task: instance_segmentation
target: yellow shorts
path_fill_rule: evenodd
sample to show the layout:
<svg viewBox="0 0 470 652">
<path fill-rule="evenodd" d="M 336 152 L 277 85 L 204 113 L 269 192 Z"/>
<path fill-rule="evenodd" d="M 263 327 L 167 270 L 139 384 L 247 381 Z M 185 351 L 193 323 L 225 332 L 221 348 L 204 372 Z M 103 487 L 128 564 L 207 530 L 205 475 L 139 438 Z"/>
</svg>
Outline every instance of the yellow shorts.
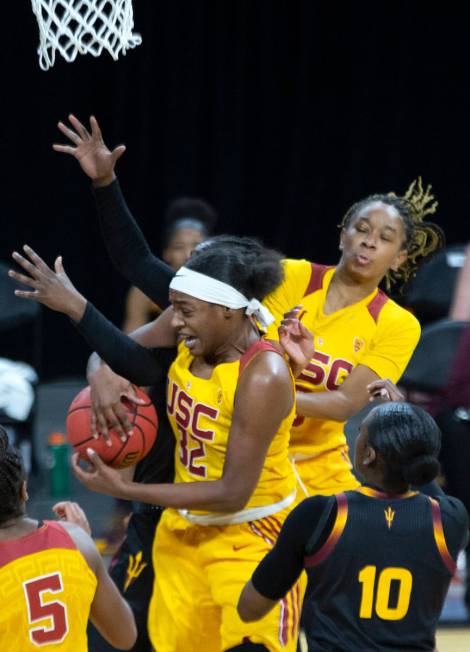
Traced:
<svg viewBox="0 0 470 652">
<path fill-rule="evenodd" d="M 326 452 L 316 457 L 305 460 L 295 460 L 295 468 L 298 479 L 298 497 L 301 497 L 303 491 L 303 497 L 319 494 L 324 495 L 329 495 L 355 489 L 361 485 L 352 472 L 352 466 L 348 452 L 348 446 L 344 445 L 334 450 Z"/>
<path fill-rule="evenodd" d="M 168 509 L 164 512 L 157 529 L 153 547 L 153 560 L 155 571 L 154 589 L 149 609 L 148 626 L 152 646 L 159 652 L 220 652 L 249 641 L 263 645 L 272 652 L 292 652 L 296 651 L 301 604 L 305 587 L 305 574 L 278 605 L 262 619 L 253 623 L 242 623 L 236 609 L 241 591 L 259 562 L 272 547 L 282 524 L 290 510 L 288 508 L 271 516 L 252 522 L 226 526 L 205 526 L 189 523 L 174 510 Z"/>
</svg>

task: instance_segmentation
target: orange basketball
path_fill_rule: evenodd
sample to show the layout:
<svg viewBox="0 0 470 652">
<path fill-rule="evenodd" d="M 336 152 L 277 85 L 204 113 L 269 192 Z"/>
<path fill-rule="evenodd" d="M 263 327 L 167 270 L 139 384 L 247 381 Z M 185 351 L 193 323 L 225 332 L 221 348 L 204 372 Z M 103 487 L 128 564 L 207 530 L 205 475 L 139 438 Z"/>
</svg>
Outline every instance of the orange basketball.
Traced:
<svg viewBox="0 0 470 652">
<path fill-rule="evenodd" d="M 88 386 L 79 392 L 70 405 L 67 416 L 66 425 L 68 438 L 75 451 L 79 453 L 82 459 L 87 460 L 86 448 L 91 448 L 96 451 L 105 463 L 115 468 L 124 468 L 135 464 L 145 457 L 150 450 L 156 438 L 158 426 L 158 420 L 155 408 L 148 395 L 138 387 L 134 387 L 137 396 L 146 402 L 142 405 L 136 405 L 125 398 L 121 399 L 126 408 L 129 421 L 133 428 L 133 433 L 124 443 L 114 429 L 109 429 L 109 436 L 113 445 L 108 446 L 104 437 L 93 438 L 91 431 L 91 404 L 90 387 Z"/>
</svg>

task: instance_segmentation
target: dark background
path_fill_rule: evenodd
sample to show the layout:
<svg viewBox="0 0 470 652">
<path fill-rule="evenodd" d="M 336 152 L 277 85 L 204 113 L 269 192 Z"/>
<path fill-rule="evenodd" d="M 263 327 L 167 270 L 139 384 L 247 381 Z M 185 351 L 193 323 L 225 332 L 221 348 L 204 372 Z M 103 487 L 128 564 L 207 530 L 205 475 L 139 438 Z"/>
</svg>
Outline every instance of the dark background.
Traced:
<svg viewBox="0 0 470 652">
<path fill-rule="evenodd" d="M 394 190 L 401 193 L 418 174 L 431 183 L 440 202 L 438 219 L 450 244 L 468 239 L 469 172 L 468 168 L 470 97 L 469 83 L 470 27 L 463 3 L 382 2 L 378 3 L 253 0 L 134 0 L 135 31 L 142 33 L 143 44 L 115 63 L 107 53 L 96 59 L 89 55 L 69 64 L 59 58 L 48 73 L 39 68 L 37 55 L 38 31 L 30 2 L 16 0 L 2 3 L 0 135 L 1 157 L 1 222 L 0 259 L 8 261 L 11 250 L 28 242 L 50 263 L 60 253 L 75 285 L 114 321 L 120 324 L 127 283 L 111 268 L 98 232 L 89 184 L 74 159 L 52 152 L 51 142 L 63 142 L 55 124 L 72 111 L 83 120 L 94 112 L 111 147 L 124 141 L 128 149 L 117 171 L 130 206 L 156 251 L 159 246 L 159 220 L 169 199 L 182 194 L 206 197 L 220 213 L 218 231 L 258 235 L 289 255 L 333 263 L 337 258 L 337 225 L 349 205 L 366 194 Z M 66 318 L 44 311 L 40 368 L 43 379 L 82 372 L 89 351 Z M 0 356 L 31 358 L 31 329 L 24 327 L 0 333 Z"/>
</svg>

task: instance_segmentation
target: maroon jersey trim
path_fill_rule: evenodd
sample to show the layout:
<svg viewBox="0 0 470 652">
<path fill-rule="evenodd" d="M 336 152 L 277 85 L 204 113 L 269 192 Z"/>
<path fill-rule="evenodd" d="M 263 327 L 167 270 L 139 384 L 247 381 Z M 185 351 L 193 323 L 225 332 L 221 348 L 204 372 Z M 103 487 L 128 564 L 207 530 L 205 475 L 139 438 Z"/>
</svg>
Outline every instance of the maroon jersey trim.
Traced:
<svg viewBox="0 0 470 652">
<path fill-rule="evenodd" d="M 315 263 L 311 263 L 311 274 L 310 278 L 309 283 L 304 293 L 304 297 L 322 288 L 325 274 L 332 266 L 323 265 Z"/>
<path fill-rule="evenodd" d="M 336 494 L 337 508 L 337 512 L 335 522 L 326 542 L 320 548 L 317 552 L 304 558 L 304 567 L 307 568 L 318 565 L 322 562 L 331 554 L 343 533 L 347 521 L 348 511 L 348 502 L 345 493 Z"/>
<path fill-rule="evenodd" d="M 19 558 L 45 550 L 55 548 L 76 550 L 78 548 L 68 533 L 60 524 L 53 521 L 45 521 L 42 527 L 29 534 L 19 538 L 0 542 L 0 568 L 14 561 Z"/>
<path fill-rule="evenodd" d="M 374 321 L 377 322 L 380 313 L 385 304 L 389 301 L 389 297 L 381 290 L 379 289 L 373 299 L 368 303 L 367 308 Z"/>
<path fill-rule="evenodd" d="M 249 363 L 259 352 L 264 351 L 271 351 L 276 353 L 282 355 L 278 349 L 274 345 L 267 341 L 263 339 L 259 339 L 250 346 L 240 358 L 239 373 L 239 378 Z"/>
</svg>

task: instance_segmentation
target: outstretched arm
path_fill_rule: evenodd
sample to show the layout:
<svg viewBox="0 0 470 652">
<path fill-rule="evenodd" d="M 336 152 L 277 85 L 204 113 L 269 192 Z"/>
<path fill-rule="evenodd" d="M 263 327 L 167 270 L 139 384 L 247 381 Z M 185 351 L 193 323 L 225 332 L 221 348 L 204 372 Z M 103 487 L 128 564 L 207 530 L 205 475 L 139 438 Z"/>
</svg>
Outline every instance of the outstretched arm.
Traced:
<svg viewBox="0 0 470 652">
<path fill-rule="evenodd" d="M 16 252 L 13 253 L 13 258 L 29 276 L 10 270 L 9 275 L 16 280 L 32 289 L 28 291 L 22 290 L 14 291 L 17 296 L 36 301 L 68 316 L 76 323 L 78 329 L 91 345 L 111 367 L 137 384 L 151 384 L 161 375 L 161 364 L 154 353 L 123 333 L 92 306 L 74 287 L 64 270 L 61 257 L 56 258 L 54 271 L 29 247 L 25 245 L 24 250 L 28 259 Z M 175 346 L 176 340 L 171 324 L 171 311 L 166 311 L 153 325 L 153 339 L 155 346 L 170 347 Z"/>
<path fill-rule="evenodd" d="M 90 131 L 74 116 L 70 114 L 69 119 L 73 129 L 61 122 L 58 123 L 59 130 L 71 141 L 72 145 L 54 144 L 53 149 L 58 152 L 70 154 L 77 159 L 82 169 L 92 181 L 104 241 L 111 259 L 118 270 L 131 282 L 162 308 L 168 307 L 168 286 L 174 271 L 152 253 L 143 234 L 134 219 L 126 203 L 115 175 L 115 164 L 126 149 L 123 144 L 111 151 L 105 144 L 97 120 L 92 116 L 90 120 Z"/>
<path fill-rule="evenodd" d="M 134 286 L 138 288 L 162 309 L 169 305 L 168 294 L 168 286 L 174 274 L 173 270 L 165 263 L 152 253 L 142 232 L 133 217 L 124 199 L 118 180 L 116 178 L 111 184 L 105 187 L 95 187 L 94 191 L 99 219 L 104 241 L 108 254 L 117 270 Z"/>
</svg>

